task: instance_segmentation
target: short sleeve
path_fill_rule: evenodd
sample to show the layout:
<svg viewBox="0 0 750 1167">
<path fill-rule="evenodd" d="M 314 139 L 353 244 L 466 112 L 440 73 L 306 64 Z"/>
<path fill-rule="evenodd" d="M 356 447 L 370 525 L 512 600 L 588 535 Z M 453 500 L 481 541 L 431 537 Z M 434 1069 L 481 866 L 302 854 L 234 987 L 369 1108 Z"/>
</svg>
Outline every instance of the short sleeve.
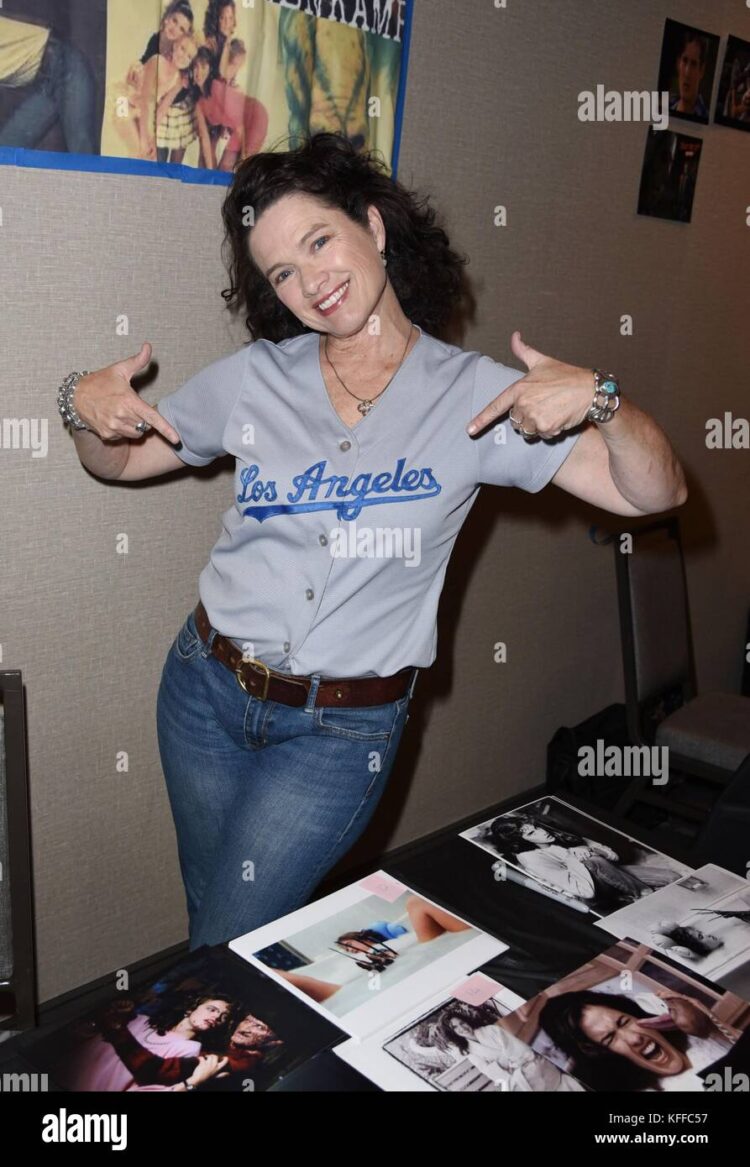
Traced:
<svg viewBox="0 0 750 1167">
<path fill-rule="evenodd" d="M 581 427 L 550 440 L 538 438 L 527 440 L 513 428 L 506 413 L 498 423 L 485 429 L 478 438 L 470 439 L 475 443 L 478 460 L 478 483 L 517 487 L 531 493 L 536 493 L 548 484 L 567 457 L 582 432 Z M 471 415 L 472 419 L 508 387 L 523 377 L 525 373 L 497 362 L 484 354 L 476 361 Z"/>
<path fill-rule="evenodd" d="M 185 463 L 198 466 L 206 465 L 225 453 L 224 438 L 227 424 L 248 375 L 250 345 L 217 360 L 195 374 L 178 389 L 162 398 L 154 407 L 180 435 L 182 445 L 174 450 Z"/>
</svg>

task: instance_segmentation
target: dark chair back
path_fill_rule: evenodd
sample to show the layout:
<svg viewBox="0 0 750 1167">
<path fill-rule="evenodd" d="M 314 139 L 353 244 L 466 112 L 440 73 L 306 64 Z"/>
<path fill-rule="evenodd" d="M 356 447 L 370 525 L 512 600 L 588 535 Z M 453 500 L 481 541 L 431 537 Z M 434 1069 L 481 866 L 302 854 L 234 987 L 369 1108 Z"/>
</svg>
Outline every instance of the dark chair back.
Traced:
<svg viewBox="0 0 750 1167">
<path fill-rule="evenodd" d="M 713 863 L 731 870 L 744 878 L 750 878 L 750 755 L 748 755 L 714 805 L 709 818 L 698 838 L 691 861 L 696 867 L 708 863 Z"/>
<path fill-rule="evenodd" d="M 683 556 L 677 518 L 657 521 L 632 533 L 633 547 L 631 552 L 622 552 L 618 536 L 613 541 L 616 568 L 628 729 L 635 744 L 653 744 L 657 725 L 663 718 L 696 695 L 695 674 Z"/>
<path fill-rule="evenodd" d="M 26 739 L 26 720 L 21 671 L 0 669 L 0 1029 L 24 1030 L 36 1024 L 36 983 L 33 932 L 30 832 Z"/>
</svg>

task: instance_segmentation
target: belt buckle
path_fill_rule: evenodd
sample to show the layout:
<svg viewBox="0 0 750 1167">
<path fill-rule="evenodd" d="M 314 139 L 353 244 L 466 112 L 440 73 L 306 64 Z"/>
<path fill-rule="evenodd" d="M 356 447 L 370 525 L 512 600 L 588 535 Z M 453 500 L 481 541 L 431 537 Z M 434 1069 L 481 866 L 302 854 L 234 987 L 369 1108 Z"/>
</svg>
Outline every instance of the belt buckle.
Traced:
<svg viewBox="0 0 750 1167">
<path fill-rule="evenodd" d="M 259 696 L 250 692 L 246 686 L 240 670 L 244 664 L 249 664 L 256 667 L 265 673 L 264 683 L 262 693 L 258 698 L 264 702 L 267 698 L 270 681 L 271 669 L 263 662 L 252 657 L 249 661 L 241 661 L 235 670 L 235 674 L 242 689 L 250 696 Z"/>
</svg>

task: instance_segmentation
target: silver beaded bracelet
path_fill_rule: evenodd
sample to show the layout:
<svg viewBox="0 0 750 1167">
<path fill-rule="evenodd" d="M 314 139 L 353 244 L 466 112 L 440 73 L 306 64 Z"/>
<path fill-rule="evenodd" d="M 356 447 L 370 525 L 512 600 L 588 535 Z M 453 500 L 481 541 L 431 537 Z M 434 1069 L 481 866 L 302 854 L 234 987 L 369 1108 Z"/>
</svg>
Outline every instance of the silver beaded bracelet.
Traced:
<svg viewBox="0 0 750 1167">
<path fill-rule="evenodd" d="M 89 374 L 89 370 L 81 372 L 73 372 L 67 375 L 59 387 L 57 394 L 58 408 L 65 424 L 78 431 L 90 429 L 80 418 L 73 404 L 73 394 L 80 379 Z"/>
</svg>

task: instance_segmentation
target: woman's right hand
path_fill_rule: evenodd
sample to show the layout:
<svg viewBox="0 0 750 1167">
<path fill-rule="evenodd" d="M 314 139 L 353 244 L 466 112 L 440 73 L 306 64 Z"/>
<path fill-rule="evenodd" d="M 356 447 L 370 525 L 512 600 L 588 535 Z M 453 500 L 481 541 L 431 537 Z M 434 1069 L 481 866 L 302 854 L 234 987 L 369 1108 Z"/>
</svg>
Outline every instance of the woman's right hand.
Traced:
<svg viewBox="0 0 750 1167">
<path fill-rule="evenodd" d="M 73 406 L 81 419 L 102 441 L 138 440 L 144 435 L 134 428 L 138 422 L 145 421 L 171 443 L 177 443 L 181 440 L 177 433 L 154 407 L 147 403 L 131 388 L 130 379 L 150 363 L 152 350 L 149 342 L 144 342 L 137 354 L 82 377 L 76 386 L 73 396 Z"/>
</svg>

